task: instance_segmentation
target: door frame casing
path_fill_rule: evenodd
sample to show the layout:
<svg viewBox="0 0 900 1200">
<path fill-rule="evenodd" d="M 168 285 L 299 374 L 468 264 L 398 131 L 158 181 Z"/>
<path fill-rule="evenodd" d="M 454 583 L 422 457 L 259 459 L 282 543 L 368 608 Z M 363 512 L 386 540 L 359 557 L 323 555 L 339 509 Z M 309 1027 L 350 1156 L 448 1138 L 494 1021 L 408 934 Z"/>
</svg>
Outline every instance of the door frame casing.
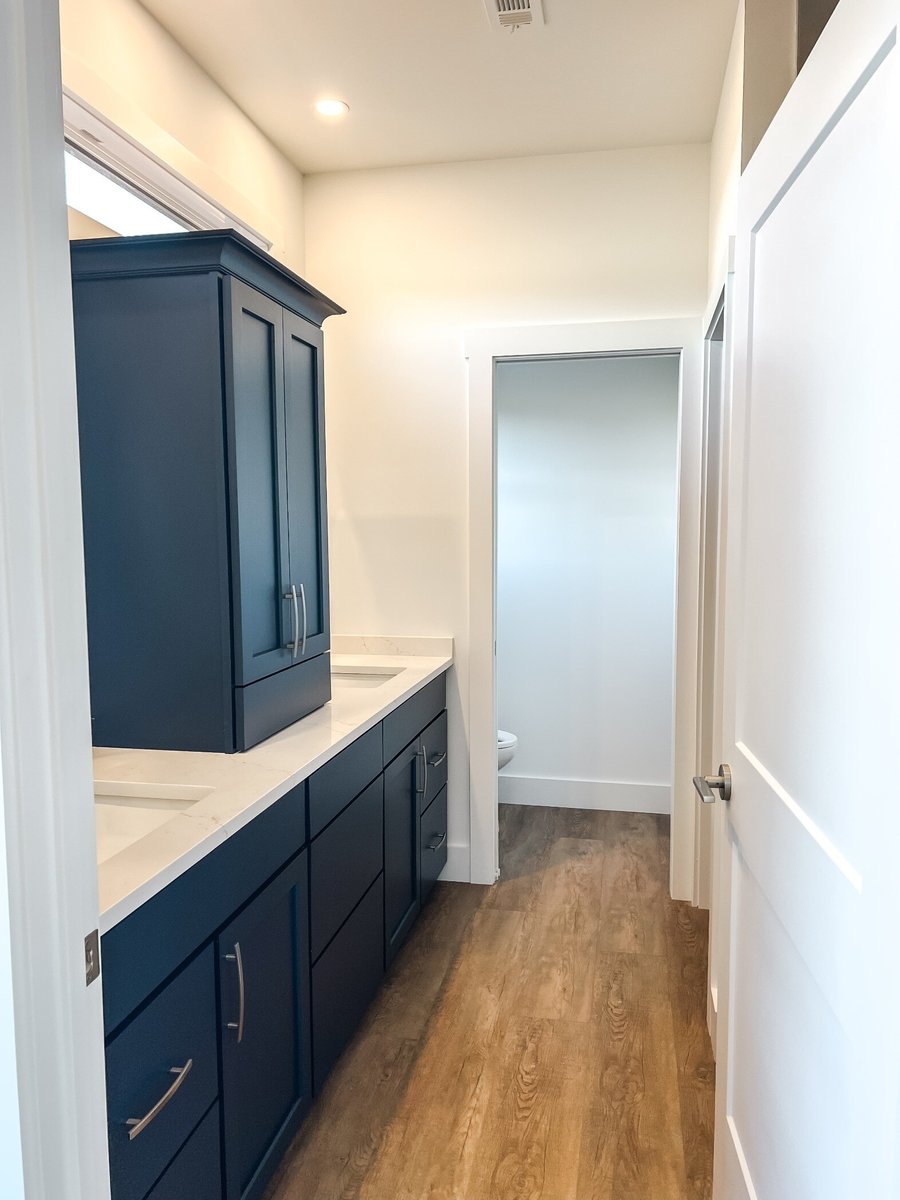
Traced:
<svg viewBox="0 0 900 1200">
<path fill-rule="evenodd" d="M 0 13 L 0 154 L 11 167 L 0 180 L 0 204 L 7 240 L 5 284 L 0 302 L 0 360 L 4 365 L 0 406 L 0 655 L 0 951 L 0 1006 L 3 1012 L 0 1057 L 5 1072 L 0 1127 L 7 1195 L 74 1200 L 105 1200 L 109 1195 L 101 986 L 96 981 L 86 988 L 84 937 L 99 924 L 71 287 L 65 202 L 58 7 L 54 0 L 9 0 Z M 9 1050 L 14 1033 L 15 1070 Z"/>
<path fill-rule="evenodd" d="M 468 499 L 469 521 L 469 677 L 465 711 L 470 777 L 470 876 L 473 883 L 492 884 L 498 876 L 498 785 L 496 747 L 497 701 L 495 658 L 496 618 L 495 540 L 496 502 L 495 487 L 496 431 L 494 396 L 495 365 L 498 361 L 659 353 L 679 354 L 677 549 L 673 703 L 672 831 L 669 887 L 674 898 L 689 900 L 693 898 L 695 805 L 691 780 L 696 771 L 697 643 L 698 628 L 703 326 L 699 318 L 689 318 L 470 329 L 465 331 L 465 353 L 468 363 L 469 462 Z"/>
<path fill-rule="evenodd" d="M 733 375 L 734 285 L 735 236 L 730 236 L 719 282 L 704 318 L 704 406 L 709 402 L 709 366 L 706 347 L 721 312 L 724 316 L 724 328 L 720 383 L 721 395 L 720 453 L 718 490 L 717 553 L 718 575 L 716 590 L 715 639 L 713 682 L 712 756 L 716 762 L 703 762 L 701 752 L 700 708 L 702 701 L 702 643 L 698 633 L 698 720 L 697 737 L 699 768 L 702 773 L 715 771 L 723 753 L 723 705 L 725 572 L 732 379 Z M 697 837 L 695 888 L 698 875 L 708 871 L 710 917 L 707 974 L 707 1025 L 715 1051 L 718 1007 L 718 980 L 728 952 L 728 917 L 721 881 L 723 871 L 721 859 L 727 839 L 722 828 L 724 817 L 723 805 L 715 804 L 709 814 L 710 836 L 704 857 L 701 839 Z M 704 619 L 702 595 L 699 604 L 699 621 Z M 701 572 L 703 568 L 703 546 L 701 541 Z M 695 903 L 703 898 L 697 895 Z"/>
</svg>

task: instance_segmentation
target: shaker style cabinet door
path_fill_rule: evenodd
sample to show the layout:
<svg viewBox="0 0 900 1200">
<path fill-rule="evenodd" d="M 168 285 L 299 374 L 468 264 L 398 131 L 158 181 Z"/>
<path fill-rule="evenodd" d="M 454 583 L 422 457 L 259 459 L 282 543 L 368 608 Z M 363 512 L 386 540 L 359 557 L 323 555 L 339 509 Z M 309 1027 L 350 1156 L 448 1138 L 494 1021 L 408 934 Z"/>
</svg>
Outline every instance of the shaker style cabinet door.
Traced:
<svg viewBox="0 0 900 1200">
<path fill-rule="evenodd" d="M 282 306 L 234 278 L 223 281 L 227 416 L 230 487 L 235 653 L 235 684 L 246 685 L 291 665 L 294 634 L 300 619 L 291 599 L 288 565 L 287 483 L 285 453 L 285 405 Z"/>
<path fill-rule="evenodd" d="M 414 741 L 384 769 L 384 864 L 385 960 L 389 965 L 401 946 L 419 911 L 419 768 L 420 758 L 418 741 Z"/>
<path fill-rule="evenodd" d="M 311 1102 L 311 1074 L 307 851 L 303 851 L 236 917 L 217 939 L 220 987 L 222 1090 L 225 1178 L 225 1200 L 254 1200 L 262 1194 L 269 1178 Z"/>
<path fill-rule="evenodd" d="M 310 658 L 329 649 L 327 538 L 325 503 L 325 460 L 322 331 L 286 309 L 283 314 L 285 401 L 285 430 L 289 559 L 289 588 L 296 588 L 299 598 L 300 636 L 295 658 Z"/>
</svg>

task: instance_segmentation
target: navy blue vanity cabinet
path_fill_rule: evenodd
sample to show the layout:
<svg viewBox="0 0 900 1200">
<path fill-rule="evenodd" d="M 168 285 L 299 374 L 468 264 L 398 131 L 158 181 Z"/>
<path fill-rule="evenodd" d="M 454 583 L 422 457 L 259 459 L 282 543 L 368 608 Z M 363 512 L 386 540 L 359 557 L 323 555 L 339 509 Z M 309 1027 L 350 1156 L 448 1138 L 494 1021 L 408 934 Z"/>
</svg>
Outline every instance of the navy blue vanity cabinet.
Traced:
<svg viewBox="0 0 900 1200">
<path fill-rule="evenodd" d="M 385 958 L 387 965 L 392 961 L 415 921 L 420 907 L 419 881 L 420 837 L 419 815 L 420 807 L 420 791 L 424 783 L 419 742 L 416 738 L 384 770 L 384 820 L 385 872 L 384 891 Z"/>
<path fill-rule="evenodd" d="M 312 1101 L 310 1026 L 307 851 L 297 857 L 221 931 L 216 942 L 218 959 L 225 1200 L 255 1200 L 261 1193 Z"/>
<path fill-rule="evenodd" d="M 322 321 L 343 310 L 233 231 L 92 240 L 72 243 L 73 285 L 93 730 L 97 745 L 226 752 L 247 749 L 330 699 L 327 543 L 325 506 Z"/>
</svg>

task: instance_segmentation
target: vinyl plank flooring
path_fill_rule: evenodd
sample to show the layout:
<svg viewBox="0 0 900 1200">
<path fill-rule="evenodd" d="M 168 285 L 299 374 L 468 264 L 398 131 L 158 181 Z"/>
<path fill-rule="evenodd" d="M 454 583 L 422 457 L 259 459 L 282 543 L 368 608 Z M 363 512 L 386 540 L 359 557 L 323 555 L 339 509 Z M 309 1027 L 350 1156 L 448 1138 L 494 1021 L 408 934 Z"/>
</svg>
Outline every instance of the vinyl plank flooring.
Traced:
<svg viewBox="0 0 900 1200">
<path fill-rule="evenodd" d="M 715 1067 L 705 1027 L 707 915 L 668 898 L 668 821 L 662 816 L 504 806 L 500 810 L 501 877 L 492 889 L 441 883 L 267 1192 L 267 1200 L 710 1200 Z"/>
</svg>

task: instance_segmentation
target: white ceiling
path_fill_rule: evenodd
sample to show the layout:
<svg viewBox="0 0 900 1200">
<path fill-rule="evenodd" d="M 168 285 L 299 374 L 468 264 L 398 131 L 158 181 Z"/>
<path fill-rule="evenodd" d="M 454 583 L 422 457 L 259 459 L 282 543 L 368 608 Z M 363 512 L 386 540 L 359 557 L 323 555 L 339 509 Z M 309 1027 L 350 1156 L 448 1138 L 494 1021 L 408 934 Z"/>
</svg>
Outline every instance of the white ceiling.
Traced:
<svg viewBox="0 0 900 1200">
<path fill-rule="evenodd" d="M 738 0 L 544 0 L 547 25 L 510 33 L 491 30 L 482 0 L 141 0 L 146 7 L 303 172 L 308 172 L 709 141 L 712 131 Z M 314 99 L 327 95 L 342 97 L 352 109 L 341 123 L 326 123 L 312 111 Z"/>
</svg>

